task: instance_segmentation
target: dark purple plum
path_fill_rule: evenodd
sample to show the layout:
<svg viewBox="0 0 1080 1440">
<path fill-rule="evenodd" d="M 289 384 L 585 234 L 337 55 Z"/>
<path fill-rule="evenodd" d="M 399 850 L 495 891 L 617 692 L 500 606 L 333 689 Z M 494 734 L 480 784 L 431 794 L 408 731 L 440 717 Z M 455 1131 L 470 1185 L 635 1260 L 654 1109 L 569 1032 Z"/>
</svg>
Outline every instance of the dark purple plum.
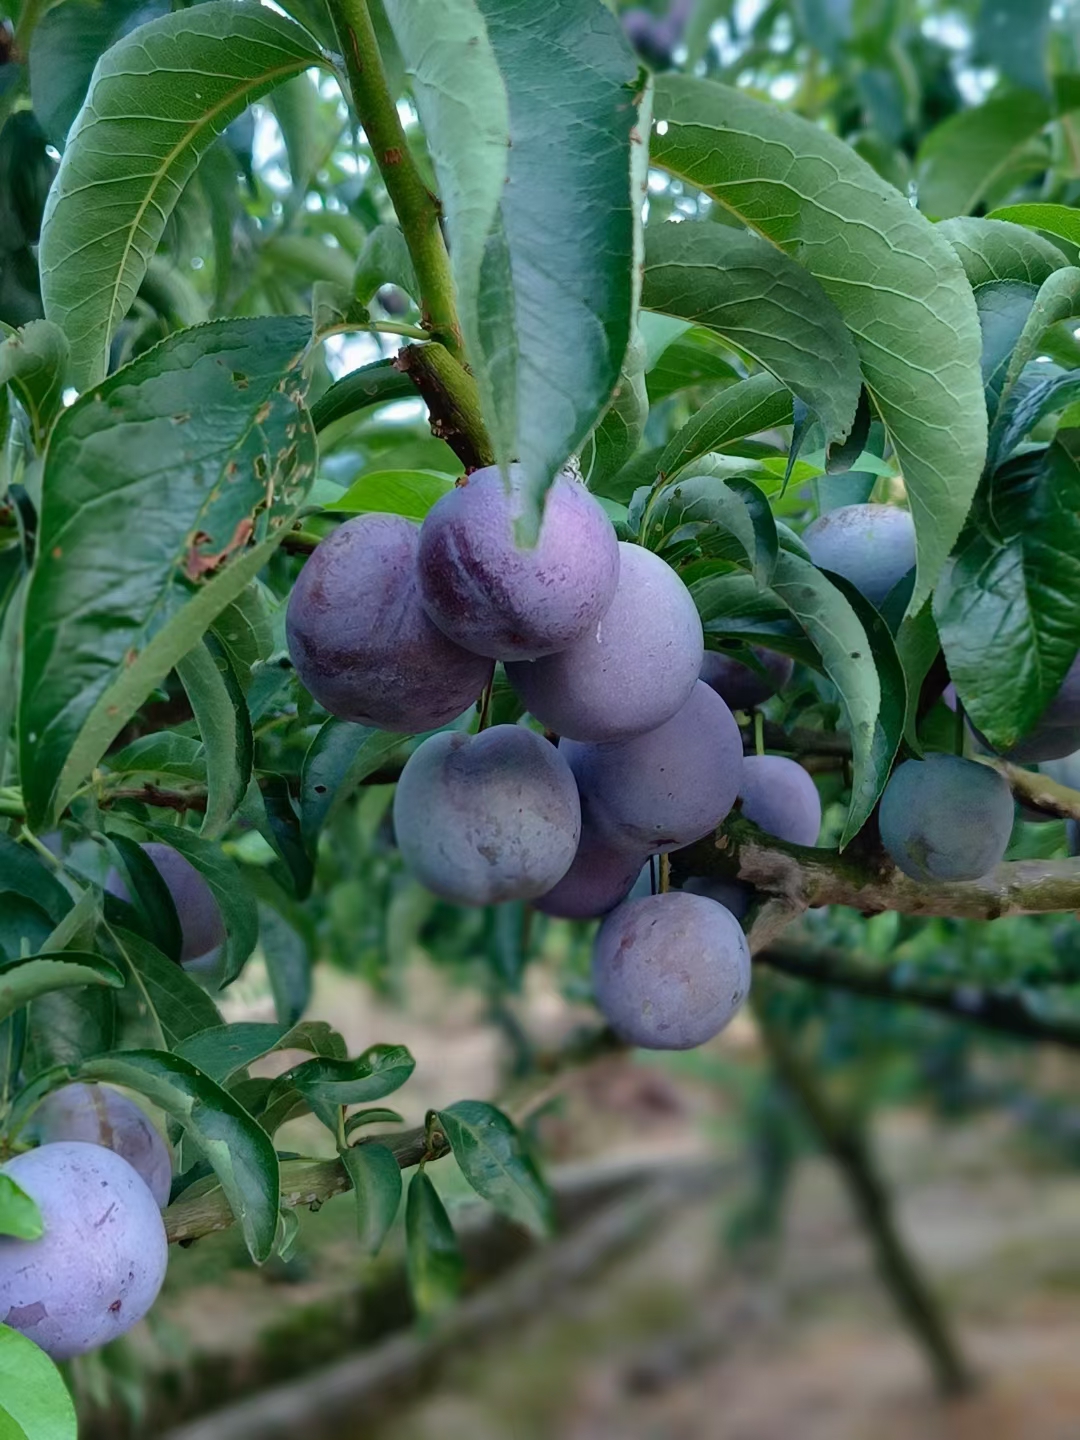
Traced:
<svg viewBox="0 0 1080 1440">
<path fill-rule="evenodd" d="M 685 704 L 671 718 L 653 730 L 624 741 L 591 744 L 563 739 L 559 746 L 576 778 L 586 821 L 604 843 L 638 857 L 650 853 L 664 853 L 690 844 L 715 829 L 734 805 L 741 779 L 743 760 L 741 733 L 728 707 L 710 687 L 698 681 Z"/>
<path fill-rule="evenodd" d="M 795 761 L 781 756 L 757 755 L 744 758 L 740 795 L 742 815 L 771 835 L 792 844 L 807 846 L 815 846 L 821 827 L 822 813 L 819 793 L 813 779 L 804 768 Z"/>
<path fill-rule="evenodd" d="M 580 741 L 615 741 L 641 734 L 666 722 L 687 700 L 696 683 L 704 651 L 701 624 L 694 603 L 682 581 L 663 560 L 638 545 L 620 543 L 619 579 L 610 608 L 585 637 L 560 653 L 536 660 L 507 663 L 507 676 L 528 710 L 546 727 L 561 736 Z"/>
<path fill-rule="evenodd" d="M 795 665 L 791 658 L 761 647 L 752 647 L 754 657 L 767 673 L 762 675 L 743 662 L 715 651 L 706 651 L 699 677 L 718 694 L 732 710 L 749 710 L 759 705 L 782 689 L 789 682 Z"/>
<path fill-rule="evenodd" d="M 428 615 L 450 640 L 472 652 L 497 659 L 535 659 L 567 648 L 593 629 L 611 604 L 618 578 L 619 550 L 613 526 L 602 507 L 575 475 L 560 473 L 546 495 L 538 541 L 532 549 L 517 546 L 514 529 L 525 508 L 523 469 L 516 464 L 509 469 L 509 491 L 498 466 L 478 470 L 434 504 L 421 529 L 418 562 L 421 600 Z"/>
<path fill-rule="evenodd" d="M 286 629 L 289 653 L 302 683 L 325 709 L 341 719 L 407 734 L 434 729 L 456 718 L 474 703 L 491 679 L 494 664 L 453 644 L 429 619 L 420 602 L 416 565 L 420 533 L 418 527 L 400 516 L 368 513 L 345 522 L 314 551 L 298 577 L 287 606 Z"/>
<path fill-rule="evenodd" d="M 597 1005 L 618 1036 L 629 1043 L 651 1049 L 680 1050 L 697 1047 L 726 1027 L 748 994 L 751 968 L 749 947 L 738 921 L 726 908 L 707 898 L 679 890 L 622 904 L 606 918 L 597 936 L 593 954 L 593 986 Z"/>
<path fill-rule="evenodd" d="M 170 845 L 149 841 L 141 846 L 160 874 L 172 898 L 180 921 L 182 937 L 180 963 L 188 968 L 196 968 L 201 971 L 212 969 L 226 936 L 223 918 L 216 899 L 203 875 L 183 856 Z M 129 903 L 131 898 L 127 885 L 117 871 L 111 870 L 104 885 L 108 892 Z"/>
<path fill-rule="evenodd" d="M 65 1141 L 76 1141 L 103 1146 L 119 1155 L 133 1167 L 151 1191 L 160 1209 L 168 1204 L 172 1179 L 172 1162 L 169 1148 L 161 1134 L 142 1108 L 124 1095 L 104 1085 L 75 1083 L 52 1092 L 34 1112 L 29 1129 L 31 1136 L 41 1145 Z"/>
<path fill-rule="evenodd" d="M 925 760 L 907 760 L 895 770 L 886 787 L 879 806 L 879 829 L 885 849 L 902 872 L 919 881 L 972 881 L 992 871 L 1003 858 L 1012 830 L 1014 811 L 1013 797 L 1005 779 L 989 766 L 951 755 L 930 753 Z"/>
<path fill-rule="evenodd" d="M 916 560 L 915 531 L 911 513 L 890 505 L 866 503 L 841 507 L 825 514 L 808 526 L 802 537 L 815 566 L 846 578 L 870 603 L 879 606 L 896 584 L 914 567 Z"/>
<path fill-rule="evenodd" d="M 614 849 L 604 843 L 583 823 L 578 849 L 569 869 L 553 888 L 533 901 L 533 906 L 544 914 L 566 919 L 593 919 L 606 914 L 627 899 L 642 873 L 643 857 Z"/>
<path fill-rule="evenodd" d="M 581 826 L 580 804 L 573 776 L 560 752 L 539 734 L 519 726 L 500 725 L 473 736 L 449 731 L 429 737 L 410 757 L 398 782 L 393 811 L 397 842 L 407 864 L 419 880 L 437 895 L 467 905 L 484 905 L 511 900 L 533 900 L 551 890 L 570 868 L 578 846 Z"/>
<path fill-rule="evenodd" d="M 131 1329 L 152 1307 L 165 1277 L 168 1250 L 165 1229 L 157 1203 L 139 1174 L 121 1156 L 100 1145 L 70 1141 L 40 1146 L 5 1163 L 2 1170 L 38 1203 L 44 1226 L 43 1237 L 30 1241 L 0 1236 L 0 1320 L 34 1342 L 55 1360 L 62 1360 L 103 1346 Z"/>
</svg>

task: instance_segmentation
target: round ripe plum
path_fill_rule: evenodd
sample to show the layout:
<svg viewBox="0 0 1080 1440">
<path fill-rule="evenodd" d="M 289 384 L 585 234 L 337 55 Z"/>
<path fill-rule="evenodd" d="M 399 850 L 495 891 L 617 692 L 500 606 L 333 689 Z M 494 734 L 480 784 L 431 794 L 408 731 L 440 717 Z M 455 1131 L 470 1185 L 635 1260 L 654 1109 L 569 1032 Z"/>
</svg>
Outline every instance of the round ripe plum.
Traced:
<svg viewBox="0 0 1080 1440">
<path fill-rule="evenodd" d="M 750 952 L 743 931 L 733 914 L 712 900 L 679 890 L 625 903 L 608 916 L 597 935 L 593 953 L 593 981 L 596 1003 L 621 1039 L 644 1048 L 672 1050 L 689 1049 L 706 1042 L 726 1026 L 745 999 L 750 985 Z"/>
<path fill-rule="evenodd" d="M 498 659 L 535 659 L 564 649 L 594 628 L 610 606 L 618 579 L 619 550 L 615 532 L 603 508 L 575 475 L 560 473 L 546 495 L 538 542 L 531 550 L 517 547 L 514 526 L 525 509 L 524 472 L 517 464 L 509 469 L 509 492 L 497 465 L 479 470 L 440 499 L 426 517 L 420 532 L 418 571 L 421 600 L 428 615 L 453 642 L 477 654 Z"/>
<path fill-rule="evenodd" d="M 620 543 L 619 579 L 609 610 L 586 636 L 559 653 L 534 661 L 510 662 L 506 667 L 507 676 L 527 708 L 542 724 L 559 735 L 579 741 L 613 741 L 639 735 L 664 723 L 686 702 L 696 683 L 704 652 L 702 626 L 692 599 L 676 573 L 658 556 L 634 544 Z"/>
<path fill-rule="evenodd" d="M 348 520 L 318 546 L 301 571 L 287 604 L 286 629 L 289 652 L 302 683 L 325 709 L 342 719 L 408 734 L 436 728 L 459 716 L 474 703 L 492 677 L 493 663 L 454 645 L 429 619 L 420 602 L 416 568 L 420 529 L 399 515 L 367 514 Z"/>
<path fill-rule="evenodd" d="M 816 844 L 821 827 L 822 813 L 819 793 L 813 779 L 799 763 L 786 757 L 767 755 L 744 758 L 740 793 L 742 815 L 771 835 L 792 844 L 811 846 Z"/>
<path fill-rule="evenodd" d="M 100 1347 L 128 1331 L 152 1307 L 164 1279 L 167 1262 L 167 1238 L 158 1206 L 145 1183 L 125 1159 L 100 1145 L 69 1141 L 45 1145 L 9 1160 L 2 1170 L 37 1202 L 44 1222 L 44 1235 L 34 1242 L 0 1236 L 0 1320 L 32 1340 L 57 1361 Z"/>
<path fill-rule="evenodd" d="M 782 689 L 790 680 L 794 667 L 792 659 L 761 647 L 752 647 L 754 657 L 767 672 L 764 676 L 736 658 L 713 651 L 706 651 L 699 678 L 716 691 L 732 710 L 749 710 L 759 705 Z"/>
<path fill-rule="evenodd" d="M 916 561 L 915 531 L 911 513 L 890 505 L 866 503 L 841 507 L 825 514 L 808 526 L 802 537 L 815 565 L 844 577 L 871 603 L 879 606 L 897 582 L 912 569 Z"/>
<path fill-rule="evenodd" d="M 693 876 L 688 878 L 680 887 L 683 892 L 706 897 L 728 909 L 740 922 L 745 918 L 755 898 L 754 886 L 742 881 Z"/>
<path fill-rule="evenodd" d="M 151 1191 L 160 1209 L 168 1204 L 172 1179 L 172 1163 L 169 1148 L 158 1130 L 140 1106 L 117 1091 L 104 1085 L 75 1083 L 52 1092 L 35 1111 L 29 1129 L 31 1135 L 41 1145 L 65 1141 L 78 1141 L 105 1147 L 125 1159 L 137 1172 Z"/>
<path fill-rule="evenodd" d="M 398 782 L 393 813 L 398 846 L 411 871 L 434 893 L 461 904 L 484 905 L 510 900 L 532 900 L 548 892 L 569 870 L 578 846 L 581 826 L 580 804 L 572 773 L 557 749 L 533 730 L 502 724 L 474 736 L 448 731 L 428 738 L 410 757 Z"/>
<path fill-rule="evenodd" d="M 995 868 L 1005 853 L 1013 826 L 1014 808 L 1012 794 L 1004 778 L 986 765 L 952 755 L 931 754 L 924 760 L 907 760 L 895 770 L 886 787 L 878 809 L 881 839 L 890 857 L 905 874 L 919 881 L 976 880 Z"/>
<path fill-rule="evenodd" d="M 624 741 L 592 744 L 562 739 L 560 747 L 577 781 L 584 816 L 602 842 L 631 854 L 665 853 L 690 844 L 711 832 L 731 810 L 739 790 L 743 764 L 742 736 L 729 708 L 709 686 L 697 681 L 686 703 L 671 718 L 653 730 Z"/>
<path fill-rule="evenodd" d="M 187 968 L 205 971 L 212 969 L 226 936 L 222 914 L 208 883 L 200 872 L 174 848 L 164 843 L 148 842 L 141 846 L 160 874 L 173 900 L 181 925 L 181 942 L 180 963 Z M 130 904 L 131 897 L 127 885 L 118 872 L 112 870 L 105 881 L 105 890 Z"/>
<path fill-rule="evenodd" d="M 613 849 L 602 842 L 589 827 L 583 824 L 580 841 L 574 859 L 566 873 L 550 890 L 533 901 L 534 908 L 548 915 L 566 919 L 591 919 L 603 916 L 627 899 L 636 885 L 642 871 L 642 856 Z"/>
</svg>

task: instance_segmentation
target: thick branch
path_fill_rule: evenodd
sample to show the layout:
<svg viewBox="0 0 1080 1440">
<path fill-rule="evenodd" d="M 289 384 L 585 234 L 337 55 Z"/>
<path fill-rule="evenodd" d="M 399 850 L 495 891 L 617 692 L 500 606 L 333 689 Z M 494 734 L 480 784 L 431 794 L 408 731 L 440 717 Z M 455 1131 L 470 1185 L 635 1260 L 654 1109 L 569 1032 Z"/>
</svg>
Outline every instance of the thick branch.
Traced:
<svg viewBox="0 0 1080 1440">
<path fill-rule="evenodd" d="M 933 1010 L 982 1028 L 1020 1038 L 1080 1048 L 1080 1021 L 1046 1018 L 1032 1012 L 1022 995 L 960 982 L 914 977 L 909 964 L 880 965 L 858 960 L 840 949 L 804 946 L 792 941 L 777 941 L 756 953 L 756 964 L 807 981 L 886 1001 L 891 1004 L 906 1003 Z"/>
<path fill-rule="evenodd" d="M 447 349 L 437 343 L 418 346 L 406 346 L 397 354 L 394 365 L 412 380 L 428 408 L 431 432 L 450 446 L 468 471 L 492 464 L 495 457 L 482 419 L 478 389 L 474 379 Z"/>
<path fill-rule="evenodd" d="M 983 761 L 1002 774 L 1009 784 L 1015 798 L 1029 808 L 1059 818 L 1080 820 L 1080 792 L 1058 783 L 1048 776 L 1027 770 L 1004 760 Z"/>
<path fill-rule="evenodd" d="M 426 187 L 409 148 L 408 142 L 383 70 L 376 35 L 365 0 L 330 0 L 330 10 L 345 61 L 354 109 L 367 138 L 402 229 L 419 285 L 424 327 L 455 355 L 461 355 L 462 341 L 454 300 L 454 289 L 449 259 L 440 226 L 438 202 Z"/>
</svg>

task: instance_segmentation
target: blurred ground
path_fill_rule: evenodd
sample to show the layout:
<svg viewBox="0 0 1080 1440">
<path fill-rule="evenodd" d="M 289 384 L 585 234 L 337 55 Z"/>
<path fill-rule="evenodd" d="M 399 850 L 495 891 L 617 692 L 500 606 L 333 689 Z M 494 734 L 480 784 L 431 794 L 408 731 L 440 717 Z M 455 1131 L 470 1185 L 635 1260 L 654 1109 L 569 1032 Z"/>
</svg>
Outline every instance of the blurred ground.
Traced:
<svg viewBox="0 0 1080 1440">
<path fill-rule="evenodd" d="M 498 1326 L 430 1368 L 430 1384 L 417 1384 L 387 1412 L 360 1412 L 341 1440 L 1077 1440 L 1080 1424 L 1080 1175 L 1018 1163 L 1014 1127 L 1001 1119 L 945 1129 L 913 1113 L 891 1112 L 877 1134 L 878 1154 L 896 1192 L 900 1221 L 948 1305 L 985 1384 L 971 1399 L 945 1407 L 934 1398 L 924 1362 L 895 1317 L 832 1170 L 819 1159 L 801 1163 L 778 1247 L 766 1254 L 733 1253 L 724 1236 L 741 1187 L 732 1179 L 713 1194 L 674 1205 L 633 1246 L 582 1280 L 545 1297 L 531 1320 Z M 405 1321 L 393 1252 L 373 1269 L 356 1252 L 351 1202 L 345 1197 L 304 1218 L 297 1260 L 259 1273 L 245 1266 L 235 1235 L 212 1237 L 176 1257 L 145 1353 L 158 1367 L 217 1366 L 222 1399 L 241 1388 L 257 1357 L 281 1356 L 282 1373 L 339 1358 L 341 1330 L 369 1336 Z M 753 1046 L 750 1026 L 734 1027 L 701 1063 L 666 1065 L 611 1056 L 562 1081 L 540 1128 L 556 1176 L 637 1168 L 663 1174 L 715 1155 L 740 1160 L 733 1094 L 715 1081 Z M 333 972 L 323 974 L 313 1013 L 340 1026 L 356 1049 L 377 1039 L 410 1044 L 419 1064 L 400 1106 L 412 1123 L 430 1106 L 498 1090 L 502 1043 L 483 1019 L 475 994 L 454 991 L 426 970 L 408 988 L 423 999 L 406 1018 Z M 531 998 L 532 1021 L 551 1043 L 576 1020 L 541 987 Z M 477 1209 L 449 1161 L 431 1170 L 460 1221 L 476 1225 Z M 289 1146 L 327 1149 L 318 1134 L 294 1125 Z M 257 1016 L 259 999 L 236 1000 Z"/>
</svg>

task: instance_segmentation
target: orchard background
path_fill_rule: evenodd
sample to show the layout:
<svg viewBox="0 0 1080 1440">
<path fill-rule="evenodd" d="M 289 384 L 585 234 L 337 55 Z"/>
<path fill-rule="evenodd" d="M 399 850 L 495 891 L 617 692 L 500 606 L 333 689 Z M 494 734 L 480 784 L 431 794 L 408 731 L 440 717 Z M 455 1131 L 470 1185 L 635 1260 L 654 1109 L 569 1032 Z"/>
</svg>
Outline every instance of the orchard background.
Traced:
<svg viewBox="0 0 1080 1440">
<path fill-rule="evenodd" d="M 15 1437 L 339 1435 L 1051 1436 L 1076 1428 L 1077 1075 L 1080 1040 L 1080 765 L 1080 14 L 1073 0 L 677 0 L 630 8 L 588 0 L 24 1 L 0 28 L 0 1299 L 0 1430 Z M 543 555 L 545 519 L 572 493 L 604 546 L 693 606 L 720 695 L 741 661 L 735 752 L 785 757 L 803 787 L 770 818 L 730 760 L 742 797 L 710 833 L 624 868 L 652 906 L 735 910 L 754 958 L 750 998 L 718 1039 L 676 1055 L 630 1050 L 618 995 L 590 974 L 596 921 L 562 918 L 534 884 L 493 905 L 455 905 L 416 857 L 433 838 L 462 858 L 430 774 L 394 804 L 411 758 L 508 734 L 550 769 L 597 740 L 546 719 L 551 694 L 518 648 L 464 657 L 458 717 L 367 724 L 323 693 L 299 651 L 301 568 L 334 535 L 403 534 L 477 490 L 481 470 L 497 507 L 512 477 L 518 556 Z M 49 1168 L 50 1144 L 92 1138 L 105 1185 L 125 1185 L 119 1260 L 141 1296 L 68 1346 L 41 1331 L 96 1273 L 92 1214 Z M 359 668 L 423 716 L 450 680 L 364 603 L 330 626 L 335 644 L 369 644 Z M 648 581 L 598 692 L 644 696 L 662 613 Z M 17 1297 L 18 1268 L 49 1245 L 48 1306 Z M 647 792 L 656 743 L 617 788 L 627 805 Z M 111 1154 L 131 1125 L 148 1188 Z M 845 540 L 822 517 L 872 504 Z M 676 946 L 656 956 L 665 995 L 678 983 Z M 817 836 L 782 833 L 796 810 Z M 744 943 L 731 919 L 725 964 Z"/>
</svg>

